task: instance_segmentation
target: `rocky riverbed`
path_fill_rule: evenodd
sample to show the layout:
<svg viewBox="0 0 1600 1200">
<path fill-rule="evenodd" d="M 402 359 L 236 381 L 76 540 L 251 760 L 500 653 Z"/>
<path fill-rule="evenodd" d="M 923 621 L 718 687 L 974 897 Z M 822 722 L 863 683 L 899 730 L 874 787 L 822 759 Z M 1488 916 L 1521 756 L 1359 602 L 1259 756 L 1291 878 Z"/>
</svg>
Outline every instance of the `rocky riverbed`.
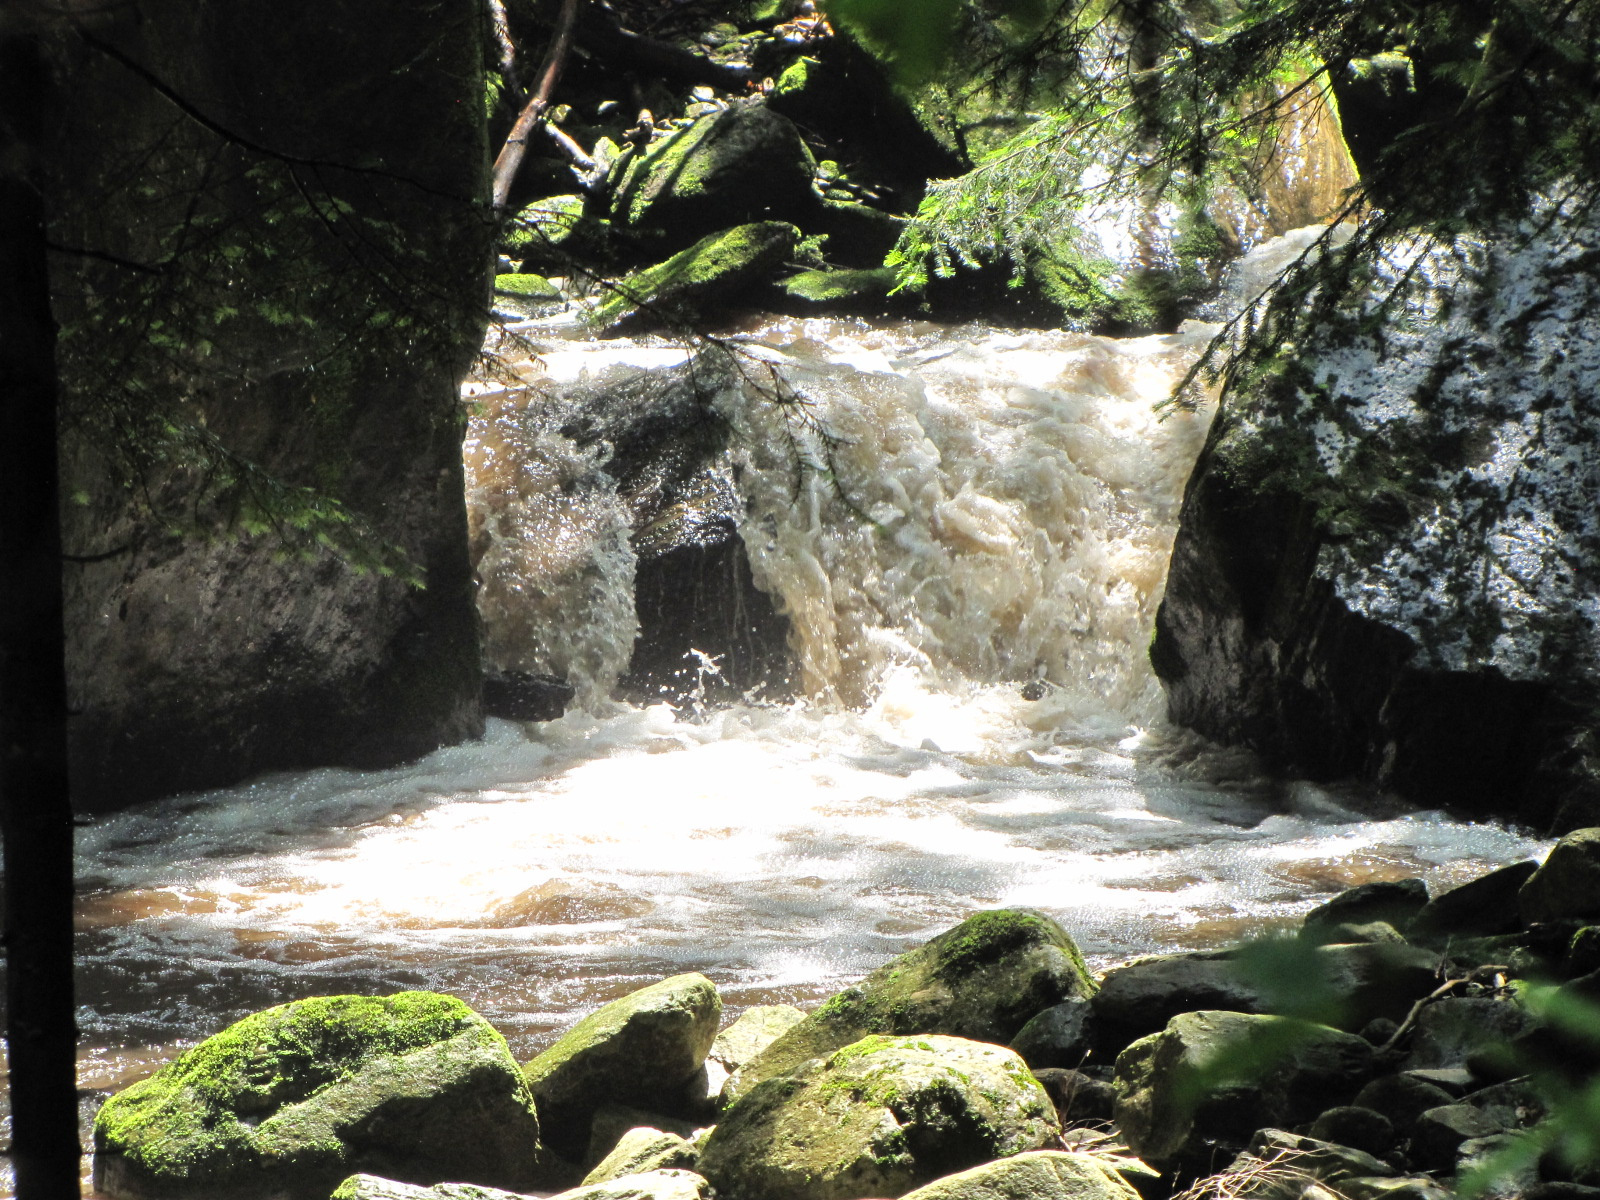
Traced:
<svg viewBox="0 0 1600 1200">
<path fill-rule="evenodd" d="M 1600 1195 L 1589 1120 L 1600 1053 L 1600 828 L 1566 836 L 1542 863 L 1513 864 L 1432 897 L 1420 879 L 1360 885 L 1310 912 L 1294 935 L 1217 951 L 1139 959 L 1092 977 L 1067 930 L 1029 910 L 985 911 L 888 963 L 809 1013 L 785 1006 L 752 1007 L 726 1025 L 716 986 L 695 972 L 666 979 L 599 1008 L 525 1065 L 516 1063 L 501 1034 L 459 1000 L 435 993 L 306 999 L 251 1015 L 107 1102 L 95 1125 L 95 1187 L 115 1200 L 284 1197 L 317 1200 L 497 1200 L 556 1191 L 563 1200 L 857 1200 L 871 1197 L 1162 1200 L 1171 1195 L 1366 1200 L 1488 1193 L 1574 1200 Z"/>
</svg>

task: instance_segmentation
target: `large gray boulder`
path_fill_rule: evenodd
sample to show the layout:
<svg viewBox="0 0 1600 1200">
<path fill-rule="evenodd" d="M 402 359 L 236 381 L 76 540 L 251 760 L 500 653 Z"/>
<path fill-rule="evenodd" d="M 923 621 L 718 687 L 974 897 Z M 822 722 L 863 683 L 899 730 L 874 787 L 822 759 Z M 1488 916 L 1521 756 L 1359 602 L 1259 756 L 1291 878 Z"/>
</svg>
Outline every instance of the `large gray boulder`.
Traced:
<svg viewBox="0 0 1600 1200">
<path fill-rule="evenodd" d="M 1095 988 L 1073 939 L 1051 919 L 1025 910 L 996 910 L 978 914 L 871 973 L 862 983 L 838 994 L 783 1035 L 730 1079 L 724 1095 L 735 1100 L 761 1081 L 788 1072 L 807 1060 L 829 1053 L 872 1033 L 897 1034 L 935 1033 L 1005 1044 L 1036 1014 L 1068 999 L 1091 995 Z"/>
<path fill-rule="evenodd" d="M 1117 1088 L 1116 1121 L 1133 1153 L 1160 1169 L 1207 1168 L 1215 1147 L 1239 1151 L 1254 1131 L 1270 1124 L 1295 1125 L 1352 1097 L 1365 1081 L 1371 1067 L 1372 1047 L 1359 1037 L 1332 1028 L 1282 1017 L 1213 1011 L 1179 1014 L 1162 1032 L 1136 1041 L 1118 1057 L 1114 1074 Z"/>
<path fill-rule="evenodd" d="M 691 973 L 672 977 L 616 1000 L 586 1017 L 556 1043 L 525 1065 L 524 1075 L 535 1096 L 549 1146 L 564 1157 L 576 1161 L 585 1154 L 595 1113 L 607 1102 L 672 1113 L 683 1087 L 700 1067 L 715 1036 L 722 1005 L 714 984 L 702 975 Z"/>
<path fill-rule="evenodd" d="M 978 1166 L 937 1180 L 907 1194 L 905 1200 L 1138 1200 L 1138 1193 L 1103 1158 L 1090 1154 L 1055 1151 L 1032 1151 Z"/>
<path fill-rule="evenodd" d="M 791 1005 L 752 1006 L 718 1034 L 708 1055 L 732 1073 L 754 1059 L 778 1038 L 805 1019 L 805 1012 Z"/>
<path fill-rule="evenodd" d="M 1293 338 L 1293 348 L 1241 374 L 1227 392 L 1188 487 L 1151 655 L 1175 720 L 1224 743 L 1250 746 L 1282 771 L 1314 779 L 1361 775 L 1416 803 L 1563 829 L 1595 824 L 1600 787 L 1585 737 L 1600 690 L 1600 526 L 1593 497 L 1600 492 L 1600 343 L 1590 331 L 1600 300 L 1600 232 L 1594 216 L 1544 212 L 1520 227 L 1448 248 L 1398 240 L 1382 246 L 1367 292 L 1326 312 Z M 1407 301 L 1380 315 L 1378 305 L 1407 274 L 1420 283 Z"/>
<path fill-rule="evenodd" d="M 1566 918 L 1600 918 L 1600 827 L 1589 827 L 1573 831 L 1559 841 L 1541 865 L 1522 886 L 1518 896 L 1522 916 L 1528 921 L 1545 921 Z"/>
<path fill-rule="evenodd" d="M 204 1041 L 161 1070 L 109 1099 L 94 1122 L 95 1190 L 118 1200 L 178 1200 L 219 1196 L 324 1200 L 338 1183 L 356 1171 L 421 1185 L 447 1180 L 516 1189 L 537 1181 L 540 1164 L 539 1127 L 532 1096 L 500 1034 L 458 999 L 433 993 L 407 992 L 384 998 L 341 996 L 303 1000 L 257 1013 Z"/>
<path fill-rule="evenodd" d="M 1046 1145 L 1060 1133 L 1052 1102 L 1018 1056 L 1003 1047 L 945 1036 L 891 1037 L 874 1035 L 758 1085 L 728 1111 L 704 1144 L 699 1167 L 721 1195 L 759 1197 L 763 1200 L 857 1200 L 862 1197 L 895 1197 L 947 1173 Z"/>
</svg>

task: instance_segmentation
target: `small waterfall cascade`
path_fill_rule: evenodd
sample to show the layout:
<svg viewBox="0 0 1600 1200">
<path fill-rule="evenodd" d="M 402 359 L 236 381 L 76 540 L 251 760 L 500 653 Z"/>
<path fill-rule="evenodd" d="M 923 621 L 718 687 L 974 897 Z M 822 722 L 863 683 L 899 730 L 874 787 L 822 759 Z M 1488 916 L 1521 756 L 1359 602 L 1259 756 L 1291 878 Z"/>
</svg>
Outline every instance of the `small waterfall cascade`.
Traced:
<svg viewBox="0 0 1600 1200">
<path fill-rule="evenodd" d="M 506 381 L 476 386 L 467 457 L 485 622 L 494 666 L 569 673 L 590 704 L 605 694 L 625 665 L 636 628 L 627 620 L 629 498 L 607 472 L 605 444 L 576 439 L 582 405 L 674 404 L 669 392 L 697 387 L 701 413 L 726 425 L 725 446 L 712 462 L 737 492 L 735 516 L 756 583 L 788 618 L 801 693 L 815 702 L 860 707 L 907 681 L 942 690 L 1007 683 L 1029 687 L 1057 715 L 1147 725 L 1159 718 L 1159 689 L 1144 661 L 1184 483 L 1203 439 L 1209 412 L 1159 407 L 1215 329 L 1195 324 L 1174 335 L 1119 339 L 1065 333 L 780 317 L 709 347 L 606 341 L 551 342 L 506 365 Z"/>
</svg>

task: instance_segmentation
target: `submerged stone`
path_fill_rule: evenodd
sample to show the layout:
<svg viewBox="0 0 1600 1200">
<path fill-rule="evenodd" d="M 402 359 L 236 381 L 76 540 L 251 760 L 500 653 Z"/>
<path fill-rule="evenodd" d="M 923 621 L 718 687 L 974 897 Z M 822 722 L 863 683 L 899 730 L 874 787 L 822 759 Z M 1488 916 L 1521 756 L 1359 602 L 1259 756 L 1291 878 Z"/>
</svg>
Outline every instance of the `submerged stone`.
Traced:
<svg viewBox="0 0 1600 1200">
<path fill-rule="evenodd" d="M 1066 1000 L 1089 996 L 1095 989 L 1078 949 L 1068 934 L 1050 918 L 1023 910 L 995 910 L 979 914 L 869 974 L 860 984 L 834 996 L 774 1042 L 730 1080 L 724 1094 L 736 1099 L 761 1081 L 788 1072 L 809 1059 L 830 1053 L 871 1033 L 898 1034 L 935 1033 L 1000 1043 L 1008 1042 L 1034 1014 Z"/>
<path fill-rule="evenodd" d="M 699 1166 L 722 1195 L 760 1197 L 764 1200 L 856 1200 L 863 1197 L 896 1196 L 947 1173 L 1045 1145 L 1060 1132 L 1052 1103 L 1018 1056 L 1002 1047 L 946 1036 L 900 1037 L 871 1036 L 757 1085 L 725 1113 L 703 1147 Z"/>
<path fill-rule="evenodd" d="M 403 1182 L 429 1184 L 446 1179 L 514 1189 L 533 1183 L 540 1160 L 539 1127 L 532 1097 L 501 1035 L 461 1001 L 435 993 L 411 992 L 385 997 L 338 996 L 297 1001 L 252 1015 L 196 1046 L 160 1071 L 110 1098 L 94 1122 L 95 1190 L 122 1200 L 231 1196 L 321 1200 L 352 1172 L 366 1172 Z"/>
</svg>

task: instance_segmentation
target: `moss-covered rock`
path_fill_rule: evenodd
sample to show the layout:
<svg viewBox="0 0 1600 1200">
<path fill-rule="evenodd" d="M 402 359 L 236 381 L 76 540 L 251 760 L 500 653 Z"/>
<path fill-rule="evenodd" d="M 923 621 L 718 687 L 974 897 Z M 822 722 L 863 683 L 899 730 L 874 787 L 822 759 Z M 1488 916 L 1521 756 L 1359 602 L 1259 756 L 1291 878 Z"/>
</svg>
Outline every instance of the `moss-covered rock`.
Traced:
<svg viewBox="0 0 1600 1200">
<path fill-rule="evenodd" d="M 829 1053 L 870 1033 L 895 1034 L 936 1033 L 1005 1044 L 1035 1014 L 1066 999 L 1091 995 L 1095 987 L 1071 937 L 1048 917 L 1020 909 L 982 912 L 871 973 L 862 983 L 838 994 L 781 1037 L 731 1079 L 724 1095 L 735 1099 L 762 1081 L 790 1071 L 806 1060 Z"/>
<path fill-rule="evenodd" d="M 687 1139 L 676 1134 L 646 1126 L 633 1128 L 623 1135 L 612 1149 L 582 1180 L 584 1186 L 607 1182 L 631 1175 L 662 1169 L 693 1169 L 697 1164 L 699 1152 L 697 1147 Z"/>
<path fill-rule="evenodd" d="M 1353 1034 L 1289 1018 L 1206 1010 L 1175 1016 L 1162 1032 L 1137 1040 L 1116 1059 L 1116 1120 L 1127 1144 L 1139 1157 L 1162 1169 L 1207 1169 L 1217 1147 L 1239 1151 L 1255 1130 L 1274 1121 L 1293 1126 L 1329 1107 L 1349 1100 L 1366 1080 L 1373 1054 L 1371 1045 Z"/>
<path fill-rule="evenodd" d="M 853 270 L 814 270 L 800 272 L 780 281 L 778 287 L 787 300 L 808 308 L 823 308 L 848 311 L 865 308 L 880 309 L 884 307 L 889 293 L 896 283 L 896 272 L 890 267 Z"/>
<path fill-rule="evenodd" d="M 782 222 L 759 222 L 742 225 L 708 236 L 664 262 L 641 271 L 612 287 L 591 312 L 593 322 L 607 332 L 619 332 L 628 327 L 688 319 L 709 307 L 713 299 L 721 304 L 750 284 L 766 276 L 784 262 L 800 238 L 796 227 Z"/>
<path fill-rule="evenodd" d="M 1522 917 L 1529 921 L 1546 921 L 1564 918 L 1600 918 L 1600 826 L 1576 830 L 1563 837 L 1552 849 L 1545 861 L 1521 887 L 1518 897 Z"/>
<path fill-rule="evenodd" d="M 732 224 L 773 219 L 795 221 L 815 211 L 819 203 L 811 187 L 816 165 L 793 123 L 760 104 L 740 104 L 702 117 L 659 140 L 642 155 L 629 160 L 616 184 L 612 218 L 630 227 L 647 226 L 678 245 Z"/>
<path fill-rule="evenodd" d="M 254 1014 L 206 1040 L 161 1070 L 108 1100 L 94 1126 L 96 1190 L 117 1198 L 288 1197 L 320 1200 L 352 1172 L 364 1171 L 401 1181 L 428 1184 L 447 1179 L 516 1189 L 534 1181 L 539 1161 L 539 1128 L 532 1097 L 501 1035 L 459 1000 L 430 992 L 407 992 L 385 998 L 341 996 L 303 1000 Z"/>
<path fill-rule="evenodd" d="M 1054 1151 L 1033 1151 L 985 1164 L 942 1178 L 908 1193 L 905 1200 L 1137 1200 L 1139 1193 L 1103 1158 L 1089 1154 Z"/>
<path fill-rule="evenodd" d="M 576 193 L 542 198 L 527 205 L 508 221 L 501 233 L 499 249 L 513 259 L 520 259 L 525 267 L 560 264 L 568 251 L 582 247 L 590 248 L 601 237 L 601 223 L 585 216 L 585 199 Z"/>
<path fill-rule="evenodd" d="M 578 1161 L 587 1150 L 591 1121 L 603 1104 L 618 1103 L 671 1113 L 678 1102 L 678 1092 L 701 1065 L 714 1038 L 721 1013 L 721 1001 L 711 981 L 696 973 L 675 976 L 625 996 L 595 1011 L 524 1067 L 524 1074 L 535 1095 L 548 1142 L 557 1153 Z"/>
<path fill-rule="evenodd" d="M 531 316 L 561 308 L 565 303 L 565 298 L 559 288 L 543 276 L 532 273 L 506 273 L 495 276 L 494 291 L 497 307 L 506 308 Z"/>
<path fill-rule="evenodd" d="M 875 1034 L 756 1086 L 726 1113 L 704 1145 L 699 1167 L 721 1194 L 779 1200 L 855 1200 L 860 1197 L 900 1195 L 939 1176 L 997 1158 L 1039 1148 L 1060 1132 L 1052 1103 L 1018 1056 L 1002 1047 L 946 1036 L 888 1037 Z"/>
</svg>

